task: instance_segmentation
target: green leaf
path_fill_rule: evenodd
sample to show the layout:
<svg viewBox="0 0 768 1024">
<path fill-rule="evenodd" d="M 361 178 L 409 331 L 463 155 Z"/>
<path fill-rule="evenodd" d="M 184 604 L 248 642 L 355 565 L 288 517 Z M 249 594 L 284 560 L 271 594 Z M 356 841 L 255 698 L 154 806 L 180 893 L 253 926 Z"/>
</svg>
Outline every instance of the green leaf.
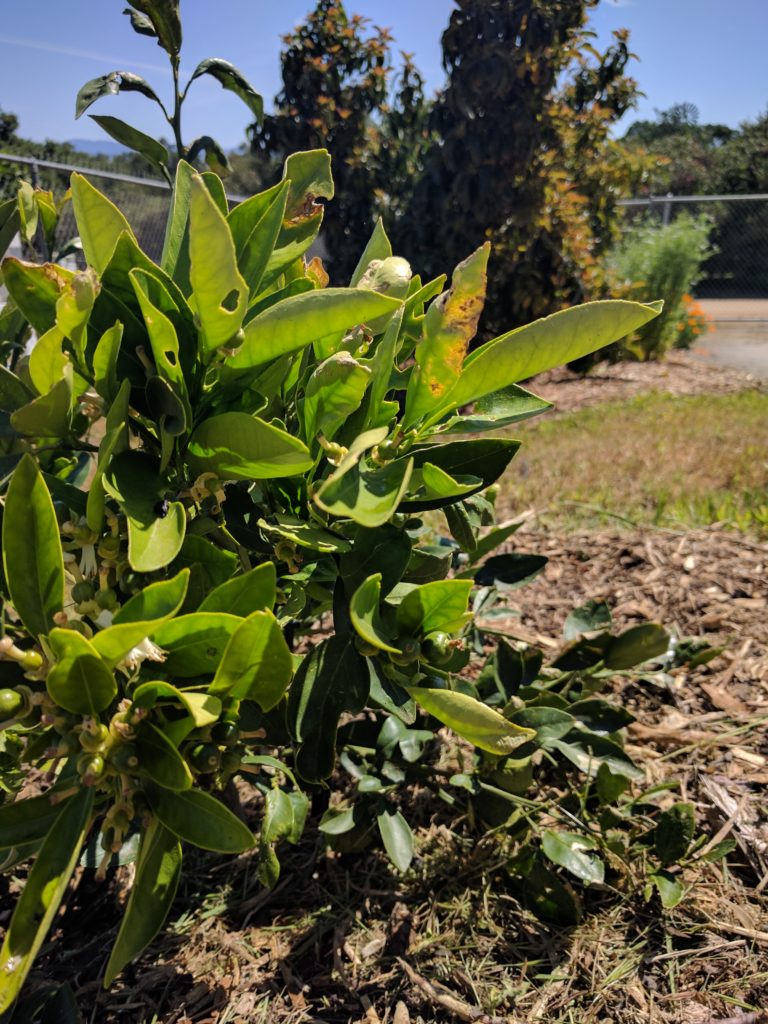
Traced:
<svg viewBox="0 0 768 1024">
<path fill-rule="evenodd" d="M 446 397 L 458 382 L 469 344 L 476 332 L 485 297 L 490 242 L 486 242 L 467 259 L 456 267 L 449 291 L 435 299 L 426 313 L 422 337 L 415 350 L 416 364 L 411 373 L 407 391 L 403 428 L 408 428 L 436 409 L 444 407 Z"/>
<path fill-rule="evenodd" d="M 325 288 L 286 298 L 260 313 L 247 323 L 244 329 L 245 340 L 234 355 L 227 359 L 226 366 L 228 370 L 250 370 L 282 355 L 297 351 L 326 336 L 341 334 L 380 315 L 394 312 L 402 305 L 399 300 L 371 291 L 348 288 Z"/>
<path fill-rule="evenodd" d="M 26 845 L 42 839 L 47 835 L 62 809 L 62 802 L 53 805 L 50 800 L 52 793 L 48 792 L 41 795 L 29 798 L 19 799 L 0 805 L 0 849 L 9 849 Z"/>
<path fill-rule="evenodd" d="M 33 245 L 39 219 L 39 210 L 35 200 L 35 195 L 33 187 L 29 182 L 21 181 L 17 193 L 20 218 L 20 235 L 28 244 Z"/>
<path fill-rule="evenodd" d="M 46 838 L 30 872 L 8 927 L 0 956 L 0 1014 L 5 1013 L 14 1003 L 57 912 L 76 864 L 89 826 L 94 794 L 92 788 L 83 787 L 73 798 L 65 803 Z"/>
<path fill-rule="evenodd" d="M 222 215 L 226 217 L 228 210 L 228 206 L 219 175 L 224 176 L 230 173 L 232 168 L 226 153 L 220 143 L 207 134 L 195 139 L 188 148 L 187 157 L 192 162 L 199 160 L 201 154 L 204 154 L 204 160 L 209 170 L 201 173 Z M 220 184 L 211 187 L 214 180 Z"/>
<path fill-rule="evenodd" d="M 601 764 L 595 778 L 595 786 L 599 799 L 602 804 L 610 804 L 615 802 L 627 789 L 629 785 L 629 781 L 623 776 L 614 774 L 606 764 Z"/>
<path fill-rule="evenodd" d="M 223 613 L 207 612 L 195 612 L 168 620 L 152 632 L 154 642 L 168 653 L 164 668 L 169 675 L 191 678 L 215 672 L 231 636 L 242 621 L 239 617 Z"/>
<path fill-rule="evenodd" d="M 11 479 L 5 503 L 2 527 L 4 571 L 12 603 L 25 626 L 33 636 L 47 634 L 53 625 L 54 616 L 62 610 L 64 598 L 64 575 L 63 558 L 58 525 L 52 499 L 35 461 L 29 454 L 25 454 L 17 466 Z"/>
<path fill-rule="evenodd" d="M 425 545 L 413 548 L 403 579 L 406 583 L 421 584 L 445 579 L 450 572 L 454 548 L 443 545 Z"/>
<path fill-rule="evenodd" d="M 206 850 L 223 853 L 238 854 L 254 846 L 254 838 L 249 828 L 217 799 L 211 795 L 198 789 L 192 789 L 181 792 L 173 792 L 150 784 L 147 788 L 147 795 L 151 808 L 163 825 L 181 839 Z"/>
<path fill-rule="evenodd" d="M 64 336 L 58 325 L 55 325 L 38 339 L 30 354 L 28 366 L 29 377 L 39 395 L 46 395 L 62 379 L 65 367 L 69 364 L 69 360 L 63 351 L 62 347 Z M 29 395 L 26 399 L 27 403 L 33 396 Z"/>
<path fill-rule="evenodd" d="M 46 685 L 49 694 L 55 703 L 66 710 L 76 714 L 95 716 L 110 705 L 117 693 L 117 684 L 112 673 L 100 656 L 96 648 L 81 634 L 73 630 L 53 628 L 47 638 L 56 661 L 47 676 Z"/>
<path fill-rule="evenodd" d="M 173 321 L 159 308 L 155 305 L 150 297 L 153 284 L 156 288 L 158 284 L 156 279 L 142 270 L 137 269 L 130 272 L 129 276 L 137 298 L 150 340 L 153 358 L 157 374 L 172 387 L 174 392 L 183 400 L 188 419 L 192 419 L 187 398 L 188 391 L 184 368 L 181 363 L 179 342 Z"/>
<path fill-rule="evenodd" d="M 669 635 L 659 624 L 647 623 L 630 628 L 610 641 L 605 654 L 605 663 L 607 668 L 618 670 L 626 670 L 665 654 L 669 645 Z"/>
<path fill-rule="evenodd" d="M 34 396 L 23 381 L 4 366 L 0 365 L 0 407 L 3 411 L 11 413 L 28 403 Z"/>
<path fill-rule="evenodd" d="M 134 690 L 132 698 L 134 706 L 148 709 L 154 707 L 158 701 L 173 701 L 184 707 L 193 720 L 195 728 L 204 728 L 213 724 L 219 719 L 222 709 L 221 700 L 207 693 L 180 690 L 167 682 L 160 680 L 142 683 Z"/>
<path fill-rule="evenodd" d="M 85 352 L 87 340 L 87 326 L 97 297 L 101 288 L 100 282 L 93 268 L 88 268 L 84 271 L 77 272 L 65 286 L 58 298 L 56 305 L 56 322 L 65 337 L 71 341 L 75 353 L 76 365 L 81 368 L 85 368 Z"/>
<path fill-rule="evenodd" d="M 264 804 L 264 813 L 262 821 L 259 846 L 260 850 L 260 862 L 257 873 L 260 881 L 269 888 L 273 887 L 279 879 L 280 865 L 272 845 L 282 838 L 289 838 L 294 830 L 294 806 L 288 793 L 278 788 L 273 788 L 266 793 Z"/>
<path fill-rule="evenodd" d="M 571 307 L 512 331 L 481 346 L 467 357 L 457 382 L 430 415 L 429 422 L 434 423 L 446 412 L 474 401 L 556 366 L 570 362 L 625 337 L 659 314 L 661 307 L 658 303 L 644 304 L 623 300 L 605 300 Z"/>
<path fill-rule="evenodd" d="M 319 831 L 327 835 L 339 835 L 350 831 L 356 826 L 355 815 L 355 809 L 351 808 L 340 811 L 334 807 L 327 810 L 324 814 L 318 826 Z"/>
<path fill-rule="evenodd" d="M 533 740 L 537 745 L 546 749 L 551 746 L 552 741 L 560 739 L 571 731 L 575 724 L 573 716 L 567 712 L 558 708 L 541 706 L 523 708 L 508 716 L 511 722 L 523 728 L 536 731 Z"/>
<path fill-rule="evenodd" d="M 366 428 L 378 425 L 384 425 L 389 422 L 389 417 L 382 419 L 386 414 L 385 398 L 390 389 L 390 382 L 395 366 L 395 361 L 403 318 L 403 307 L 392 316 L 384 335 L 377 344 L 373 356 L 368 363 L 372 371 L 372 379 L 368 396 L 365 424 Z"/>
<path fill-rule="evenodd" d="M 19 230 L 20 226 L 20 221 L 19 208 L 15 198 L 10 198 L 0 203 L 0 258 L 4 256 L 14 237 Z"/>
<path fill-rule="evenodd" d="M 361 526 L 372 528 L 385 524 L 397 510 L 408 487 L 413 467 L 413 460 L 397 460 L 379 468 L 361 468 L 355 459 L 344 460 L 339 466 L 324 482 L 313 498 L 317 505 L 335 516 L 352 519 Z"/>
<path fill-rule="evenodd" d="M 647 876 L 659 893 L 662 905 L 666 909 L 672 909 L 680 903 L 685 895 L 686 889 L 679 877 L 666 871 L 660 871 Z"/>
<path fill-rule="evenodd" d="M 116 95 L 122 91 L 127 92 L 131 91 L 138 92 L 160 104 L 159 98 L 147 81 L 142 77 L 130 72 L 122 71 L 114 71 L 105 75 L 99 76 L 85 83 L 77 94 L 75 118 L 79 118 L 97 99 L 109 95 Z"/>
<path fill-rule="evenodd" d="M 299 440 L 286 432 L 244 412 L 229 412 L 213 416 L 203 421 L 190 438 L 188 450 L 188 460 L 192 473 L 197 476 L 205 472 L 214 472 L 220 479 L 231 480 L 271 479 L 299 474 L 311 468 L 313 461 L 306 446 Z"/>
<path fill-rule="evenodd" d="M 209 690 L 212 694 L 227 695 L 233 698 L 255 700 L 265 712 L 275 707 L 285 693 L 293 672 L 293 660 L 280 626 L 271 611 L 255 611 L 241 623 L 230 638 Z"/>
<path fill-rule="evenodd" d="M 137 728 L 134 742 L 139 760 L 139 772 L 167 790 L 186 791 L 192 786 L 193 778 L 188 765 L 169 738 L 158 728 L 150 722 L 144 721 Z"/>
<path fill-rule="evenodd" d="M 611 704 L 604 700 L 594 698 L 581 700 L 569 706 L 569 712 L 590 731 L 599 734 L 609 734 L 617 732 L 624 728 L 635 720 L 635 716 L 624 708 Z"/>
<path fill-rule="evenodd" d="M 171 619 L 183 604 L 189 581 L 189 569 L 184 569 L 170 580 L 153 583 L 143 588 L 120 608 L 114 617 L 111 625 L 95 634 L 91 643 L 102 658 L 112 667 L 118 664 L 132 648 L 138 645 L 164 623 Z"/>
<path fill-rule="evenodd" d="M 538 415 L 552 408 L 553 404 L 534 395 L 518 385 L 509 386 L 484 397 L 475 402 L 471 413 L 453 417 L 440 428 L 442 433 L 486 433 Z"/>
<path fill-rule="evenodd" d="M 131 0 L 131 6 L 146 16 L 151 24 L 154 36 L 158 38 L 158 44 L 172 57 L 178 56 L 182 43 L 182 29 L 179 11 L 179 0 Z M 139 17 L 129 10 L 134 29 L 148 35 L 146 20 Z"/>
<path fill-rule="evenodd" d="M 573 730 L 564 737 L 550 742 L 549 748 L 562 754 L 582 771 L 590 777 L 595 777 L 601 765 L 605 764 L 611 772 L 629 779 L 644 779 L 644 772 L 635 765 L 619 744 L 603 736 L 582 729 Z"/>
<path fill-rule="evenodd" d="M 220 58 L 209 58 L 200 62 L 190 78 L 190 82 L 205 74 L 212 76 L 226 89 L 235 93 L 249 108 L 256 117 L 257 122 L 261 123 L 263 118 L 263 99 L 234 65 L 227 61 Z"/>
<path fill-rule="evenodd" d="M 199 607 L 199 612 L 223 612 L 238 616 L 246 617 L 255 611 L 273 609 L 276 596 L 276 570 L 273 562 L 266 562 L 222 584 L 210 591 Z"/>
<path fill-rule="evenodd" d="M 605 865 L 594 852 L 598 844 L 592 837 L 578 833 L 558 832 L 544 830 L 541 834 L 541 846 L 544 853 L 553 863 L 564 868 L 577 878 L 589 884 L 604 882 Z"/>
<path fill-rule="evenodd" d="M 404 530 L 387 523 L 374 529 L 358 527 L 354 535 L 354 540 L 349 550 L 342 555 L 340 562 L 340 573 L 344 581 L 345 590 L 348 596 L 352 595 L 372 573 L 380 573 L 382 594 L 386 596 L 402 578 L 408 566 L 412 551 L 411 540 Z"/>
<path fill-rule="evenodd" d="M 510 552 L 500 555 L 492 556 L 481 566 L 474 570 L 474 581 L 481 586 L 492 586 L 501 584 L 509 588 L 523 586 L 535 578 L 544 570 L 548 561 L 547 557 L 516 552 Z"/>
<path fill-rule="evenodd" d="M 360 258 L 350 281 L 350 286 L 355 288 L 373 260 L 384 260 L 392 256 L 392 246 L 384 228 L 382 219 L 378 217 L 373 232 Z"/>
<path fill-rule="evenodd" d="M 298 744 L 296 755 L 296 770 L 307 782 L 317 782 L 330 775 L 334 768 L 336 735 L 339 718 L 344 711 L 358 713 L 364 706 L 368 695 L 370 682 L 366 661 L 354 648 L 351 637 L 337 634 L 317 645 L 305 656 L 291 684 L 288 701 L 288 716 L 291 732 Z"/>
<path fill-rule="evenodd" d="M 478 539 L 475 547 L 471 553 L 470 562 L 474 564 L 501 544 L 517 531 L 523 524 L 523 519 L 515 522 L 503 524 L 490 530 L 482 537 Z"/>
<path fill-rule="evenodd" d="M 182 611 L 187 612 L 198 610 L 203 598 L 215 588 L 231 579 L 240 561 L 235 553 L 224 549 L 214 542 L 196 534 L 187 534 L 179 554 L 170 567 L 171 572 L 186 567 L 190 569 L 190 584 Z"/>
<path fill-rule="evenodd" d="M 371 370 L 357 362 L 351 354 L 344 350 L 333 354 L 318 365 L 307 382 L 303 406 L 304 436 L 310 444 L 319 432 L 328 440 L 332 440 L 339 429 L 360 406 L 371 379 Z"/>
<path fill-rule="evenodd" d="M 350 542 L 341 536 L 291 516 L 276 515 L 273 522 L 268 522 L 262 518 L 258 520 L 259 529 L 268 537 L 276 542 L 281 538 L 289 540 L 300 547 L 323 553 L 339 553 L 348 552 L 351 548 Z"/>
<path fill-rule="evenodd" d="M 160 931 L 173 903 L 181 872 L 182 852 L 178 838 L 154 819 L 142 835 L 135 876 L 126 908 L 104 975 L 104 987 L 108 988 L 123 968 L 143 951 Z"/>
<path fill-rule="evenodd" d="M 395 646 L 392 638 L 388 636 L 380 614 L 382 573 L 377 573 L 367 578 L 354 592 L 349 602 L 349 612 L 352 624 L 358 635 L 368 643 L 381 650 L 400 654 L 399 648 Z"/>
<path fill-rule="evenodd" d="M 178 553 L 183 543 L 186 524 L 186 516 L 183 504 L 179 502 L 172 502 L 166 515 L 160 519 L 154 514 L 141 517 L 129 516 L 128 523 L 129 547 L 129 562 L 132 568 L 140 572 L 150 572 L 163 568 L 171 563 Z"/>
<path fill-rule="evenodd" d="M 253 299 L 259 292 L 260 286 L 283 224 L 290 183 L 284 181 L 266 191 L 253 196 L 233 208 L 227 218 L 237 252 L 238 267 L 249 288 L 249 298 Z"/>
<path fill-rule="evenodd" d="M 440 631 L 450 633 L 459 631 L 472 616 L 467 611 L 469 596 L 473 586 L 472 581 L 454 580 L 440 580 L 417 587 L 408 593 L 397 608 L 397 622 L 401 631 L 412 634 L 420 633 L 427 634 Z"/>
<path fill-rule="evenodd" d="M 103 483 L 103 475 L 108 466 L 112 454 L 120 448 L 124 435 L 126 427 L 124 422 L 107 431 L 102 440 L 99 450 L 97 466 L 87 494 L 86 517 L 89 528 L 100 533 L 103 525 L 104 515 L 105 497 Z"/>
<path fill-rule="evenodd" d="M 182 502 L 171 502 L 164 516 L 156 511 L 157 500 L 162 496 L 165 484 L 152 457 L 143 452 L 131 450 L 113 456 L 102 478 L 104 487 L 108 494 L 119 502 L 128 519 L 129 563 L 136 571 L 149 572 L 166 567 L 174 560 L 182 546 L 186 529 L 186 514 Z"/>
<path fill-rule="evenodd" d="M 35 399 L 11 414 L 11 424 L 19 433 L 32 437 L 55 438 L 65 438 L 69 432 L 71 424 L 71 412 L 73 388 L 73 370 L 68 361 L 62 367 L 62 376 L 49 392 Z"/>
<path fill-rule="evenodd" d="M 248 288 L 238 270 L 234 243 L 226 219 L 221 213 L 201 177 L 195 174 L 190 178 L 191 192 L 189 216 L 190 282 L 193 288 L 190 303 L 196 311 L 200 324 L 200 336 L 202 352 L 208 354 L 231 341 L 242 325 L 248 298 Z"/>
<path fill-rule="evenodd" d="M 507 756 L 522 744 L 532 739 L 534 735 L 533 730 L 520 727 L 504 718 L 500 713 L 466 694 L 449 690 L 414 687 L 403 687 L 407 692 L 426 711 L 478 748 L 500 756 Z"/>
<path fill-rule="evenodd" d="M 56 317 L 56 304 L 60 294 L 74 275 L 63 267 L 49 263 L 38 265 L 9 257 L 2 261 L 2 274 L 3 282 L 15 304 L 37 333 L 41 335 L 54 326 Z"/>
<path fill-rule="evenodd" d="M 101 193 L 82 175 L 75 172 L 71 177 L 72 202 L 78 229 L 87 263 L 101 275 L 109 264 L 120 236 L 124 231 L 136 245 L 136 240 L 128 221 L 113 203 Z"/>
<path fill-rule="evenodd" d="M 564 637 L 566 641 L 573 641 L 583 634 L 595 631 L 599 631 L 611 628 L 612 620 L 610 609 L 606 603 L 591 600 L 573 610 L 568 616 L 564 625 Z"/>
<path fill-rule="evenodd" d="M 415 469 L 420 469 L 427 463 L 442 470 L 455 479 L 479 478 L 479 482 L 463 496 L 469 497 L 488 487 L 501 477 L 520 447 L 520 441 L 507 438 L 484 438 L 423 445 L 415 448 L 409 453 L 413 460 Z M 442 507 L 444 501 L 431 499 L 409 499 L 404 503 L 404 510 L 416 512 Z"/>
<path fill-rule="evenodd" d="M 680 802 L 663 812 L 659 817 L 654 832 L 654 848 L 660 863 L 663 868 L 676 864 L 686 855 L 692 842 L 695 828 L 695 810 L 693 804 Z"/>
<path fill-rule="evenodd" d="M 409 825 L 403 816 L 399 811 L 388 807 L 381 810 L 377 815 L 377 823 L 386 852 L 390 860 L 399 871 L 403 872 L 407 871 L 412 861 L 414 852 L 413 835 Z"/>
<path fill-rule="evenodd" d="M 177 165 L 174 185 L 166 225 L 161 261 L 161 266 L 187 294 L 189 290 L 189 209 L 191 194 L 191 180 L 196 171 L 186 160 L 180 160 Z"/>
</svg>

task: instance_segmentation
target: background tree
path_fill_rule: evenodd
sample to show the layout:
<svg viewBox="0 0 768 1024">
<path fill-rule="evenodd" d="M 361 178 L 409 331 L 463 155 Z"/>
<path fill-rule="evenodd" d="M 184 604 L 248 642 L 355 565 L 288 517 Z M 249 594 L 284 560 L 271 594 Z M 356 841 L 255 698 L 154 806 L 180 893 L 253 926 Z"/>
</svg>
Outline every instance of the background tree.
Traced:
<svg viewBox="0 0 768 1024">
<path fill-rule="evenodd" d="M 666 110 L 656 111 L 656 119 L 635 121 L 628 129 L 623 140 L 627 147 L 636 153 L 645 151 L 652 158 L 646 183 L 647 190 L 653 194 L 665 194 L 688 195 L 716 191 L 718 175 L 718 151 L 736 134 L 728 126 L 719 124 L 700 124 L 698 107 L 688 102 L 675 104 Z"/>
<path fill-rule="evenodd" d="M 383 107 L 375 133 L 376 145 L 374 161 L 376 211 L 389 227 L 396 224 L 405 216 L 415 182 L 423 172 L 425 157 L 438 137 L 430 127 L 431 104 L 424 93 L 424 79 L 412 60 L 412 55 L 402 52 L 403 65 L 394 82 L 394 93 L 390 102 Z"/>
<path fill-rule="evenodd" d="M 597 258 L 614 234 L 615 203 L 642 169 L 609 138 L 610 129 L 634 102 L 637 84 L 625 74 L 630 55 L 626 33 L 619 33 L 605 54 L 594 49 L 585 30 L 586 16 L 598 0 L 460 0 L 441 42 L 448 82 L 436 100 L 429 122 L 435 140 L 424 157 L 422 171 L 393 229 L 398 248 L 429 271 L 465 258 L 478 237 L 490 238 L 494 246 L 484 327 L 491 334 L 500 324 L 521 323 L 600 292 Z"/>
<path fill-rule="evenodd" d="M 346 280 L 353 269 L 360 248 L 370 233 L 373 216 L 375 179 L 373 156 L 375 144 L 371 119 L 385 107 L 389 69 L 389 33 L 377 27 L 367 35 L 368 20 L 356 15 L 349 18 L 342 3 L 337 0 L 319 0 L 315 8 L 294 32 L 285 36 L 281 58 L 282 90 L 275 100 L 277 112 L 264 118 L 263 126 L 251 125 L 252 149 L 264 163 L 265 177 L 274 178 L 287 153 L 325 146 L 331 152 L 336 196 L 326 210 L 323 232 L 328 252 L 333 254 L 331 269 L 336 280 Z"/>
</svg>

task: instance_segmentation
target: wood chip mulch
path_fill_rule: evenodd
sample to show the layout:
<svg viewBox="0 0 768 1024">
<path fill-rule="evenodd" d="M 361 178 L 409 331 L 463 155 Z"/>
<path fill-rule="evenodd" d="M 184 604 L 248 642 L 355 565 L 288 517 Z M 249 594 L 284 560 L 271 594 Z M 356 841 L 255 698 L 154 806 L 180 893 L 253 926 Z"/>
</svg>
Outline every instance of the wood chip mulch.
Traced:
<svg viewBox="0 0 768 1024">
<path fill-rule="evenodd" d="M 703 682 L 714 679 L 738 700 L 768 708 L 768 547 L 740 534 L 713 527 L 683 532 L 662 530 L 554 532 L 526 526 L 515 535 L 515 550 L 547 555 L 550 560 L 542 576 L 512 596 L 521 617 L 510 622 L 519 623 L 525 633 L 542 638 L 557 638 L 568 612 L 589 600 L 607 601 L 618 627 L 649 620 L 660 622 L 679 637 L 700 637 L 725 651 L 695 676 Z"/>
</svg>

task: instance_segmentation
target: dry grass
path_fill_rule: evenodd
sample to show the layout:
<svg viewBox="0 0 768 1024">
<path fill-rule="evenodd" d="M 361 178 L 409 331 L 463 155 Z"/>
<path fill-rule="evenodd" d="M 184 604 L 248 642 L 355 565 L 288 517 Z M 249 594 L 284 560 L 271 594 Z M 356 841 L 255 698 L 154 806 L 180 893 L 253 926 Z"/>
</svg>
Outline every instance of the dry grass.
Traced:
<svg viewBox="0 0 768 1024">
<path fill-rule="evenodd" d="M 498 507 L 503 515 L 515 515 L 533 504 L 545 512 L 547 521 L 561 525 L 606 523 L 606 517 L 600 510 L 638 524 L 703 526 L 722 521 L 737 528 L 768 532 L 768 393 L 748 390 L 739 394 L 681 397 L 654 393 L 625 402 L 604 404 L 518 426 L 514 432 L 525 442 L 507 477 Z"/>
</svg>

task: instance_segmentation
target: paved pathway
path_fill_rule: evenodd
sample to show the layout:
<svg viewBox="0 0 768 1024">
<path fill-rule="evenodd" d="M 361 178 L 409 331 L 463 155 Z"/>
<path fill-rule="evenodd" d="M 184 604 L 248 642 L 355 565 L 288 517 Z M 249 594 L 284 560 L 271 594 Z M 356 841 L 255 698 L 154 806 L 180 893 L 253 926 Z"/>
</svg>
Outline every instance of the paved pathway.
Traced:
<svg viewBox="0 0 768 1024">
<path fill-rule="evenodd" d="M 692 351 L 693 355 L 711 364 L 733 367 L 768 380 L 768 300 L 749 299 L 745 300 L 702 300 L 701 304 L 705 311 L 715 321 L 715 330 L 703 337 Z"/>
</svg>

